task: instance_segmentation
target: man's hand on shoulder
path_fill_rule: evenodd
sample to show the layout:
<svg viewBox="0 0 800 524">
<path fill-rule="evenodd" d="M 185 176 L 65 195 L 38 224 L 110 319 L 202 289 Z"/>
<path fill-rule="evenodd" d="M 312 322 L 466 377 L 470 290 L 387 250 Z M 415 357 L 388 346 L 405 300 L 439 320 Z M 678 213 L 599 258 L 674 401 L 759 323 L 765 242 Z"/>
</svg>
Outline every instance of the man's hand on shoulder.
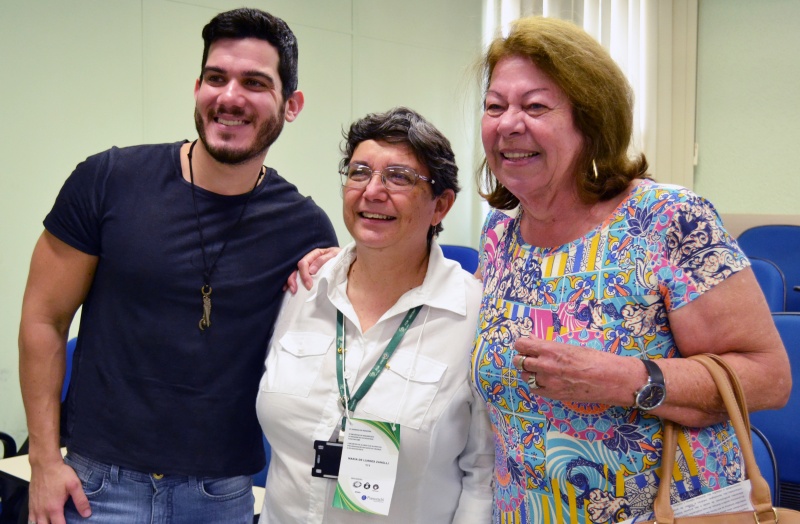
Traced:
<svg viewBox="0 0 800 524">
<path fill-rule="evenodd" d="M 327 248 L 318 248 L 311 251 L 307 254 L 299 261 L 297 270 L 292 273 L 284 286 L 284 291 L 288 290 L 293 294 L 297 293 L 298 287 L 297 280 L 298 274 L 303 284 L 306 289 L 311 289 L 313 282 L 313 277 L 326 262 L 336 256 L 342 249 L 338 247 L 331 247 Z"/>
</svg>

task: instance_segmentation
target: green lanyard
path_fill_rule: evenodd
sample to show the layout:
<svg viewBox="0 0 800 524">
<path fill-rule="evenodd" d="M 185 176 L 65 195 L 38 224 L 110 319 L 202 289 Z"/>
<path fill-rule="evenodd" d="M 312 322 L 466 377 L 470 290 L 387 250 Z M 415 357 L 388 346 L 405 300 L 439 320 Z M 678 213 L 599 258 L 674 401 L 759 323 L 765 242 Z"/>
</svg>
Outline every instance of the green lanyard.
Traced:
<svg viewBox="0 0 800 524">
<path fill-rule="evenodd" d="M 344 378 L 345 339 L 344 320 L 343 314 L 337 309 L 337 379 L 340 397 L 340 402 L 344 409 L 354 412 L 358 403 L 366 394 L 385 367 L 386 362 L 390 359 L 406 332 L 416 317 L 422 306 L 418 306 L 407 312 L 405 317 L 384 351 L 352 398 L 349 394 L 349 388 Z M 346 417 L 342 418 L 342 430 L 344 430 Z"/>
</svg>

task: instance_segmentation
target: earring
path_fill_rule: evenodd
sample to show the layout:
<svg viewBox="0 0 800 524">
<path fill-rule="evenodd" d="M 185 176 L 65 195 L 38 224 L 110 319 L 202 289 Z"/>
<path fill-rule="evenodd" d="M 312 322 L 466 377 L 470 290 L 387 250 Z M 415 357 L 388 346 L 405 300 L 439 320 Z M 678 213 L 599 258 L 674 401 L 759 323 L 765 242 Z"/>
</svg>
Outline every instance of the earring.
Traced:
<svg viewBox="0 0 800 524">
<path fill-rule="evenodd" d="M 598 172 L 595 160 L 593 159 L 592 163 L 594 178 L 595 182 L 596 181 L 598 180 Z"/>
</svg>

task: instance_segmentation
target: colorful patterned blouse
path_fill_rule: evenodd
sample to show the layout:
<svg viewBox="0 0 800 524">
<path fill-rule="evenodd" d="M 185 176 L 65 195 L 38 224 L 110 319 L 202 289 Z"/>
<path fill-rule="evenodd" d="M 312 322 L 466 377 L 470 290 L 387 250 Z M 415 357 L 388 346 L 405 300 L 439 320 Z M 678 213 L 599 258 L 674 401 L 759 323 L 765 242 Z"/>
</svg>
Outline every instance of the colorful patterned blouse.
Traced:
<svg viewBox="0 0 800 524">
<path fill-rule="evenodd" d="M 680 358 L 671 334 L 667 313 L 690 302 L 726 278 L 750 264 L 726 230 L 711 203 L 685 189 L 643 180 L 602 225 L 576 241 L 554 248 L 539 248 L 526 244 L 520 235 L 518 218 L 494 209 L 488 216 L 481 238 L 481 265 L 485 289 L 471 373 L 487 402 L 495 433 L 496 454 L 494 523 L 613 523 L 650 512 L 659 482 L 662 430 L 659 418 L 631 408 L 589 403 L 561 402 L 533 394 L 512 364 L 514 340 L 530 335 L 640 359 Z M 680 433 L 673 501 L 684 500 L 743 480 L 738 443 L 728 423 Z"/>
</svg>

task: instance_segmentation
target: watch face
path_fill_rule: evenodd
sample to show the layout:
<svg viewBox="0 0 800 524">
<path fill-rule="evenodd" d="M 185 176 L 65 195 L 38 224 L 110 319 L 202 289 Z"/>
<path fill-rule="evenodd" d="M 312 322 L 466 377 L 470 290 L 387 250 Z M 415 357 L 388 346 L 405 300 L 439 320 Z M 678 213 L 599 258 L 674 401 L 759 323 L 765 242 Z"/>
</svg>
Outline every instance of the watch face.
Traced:
<svg viewBox="0 0 800 524">
<path fill-rule="evenodd" d="M 646 410 L 652 409 L 660 405 L 664 400 L 666 391 L 664 386 L 660 384 L 649 383 L 641 389 L 637 396 L 637 403 L 639 408 Z"/>
</svg>

